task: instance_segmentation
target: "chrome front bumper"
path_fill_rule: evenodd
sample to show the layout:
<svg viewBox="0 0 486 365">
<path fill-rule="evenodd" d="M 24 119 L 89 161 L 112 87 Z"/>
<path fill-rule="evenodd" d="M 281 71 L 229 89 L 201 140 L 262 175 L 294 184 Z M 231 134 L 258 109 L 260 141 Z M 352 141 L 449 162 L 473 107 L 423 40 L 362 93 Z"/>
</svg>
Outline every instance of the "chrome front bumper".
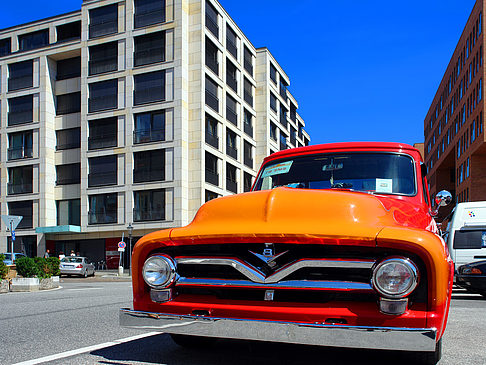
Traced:
<svg viewBox="0 0 486 365">
<path fill-rule="evenodd" d="M 179 315 L 135 311 L 123 308 L 119 315 L 121 327 L 158 331 L 166 333 L 236 339 L 264 341 L 338 347 L 391 350 L 418 351 L 434 351 L 436 347 L 436 339 L 437 333 L 435 328 L 410 328 L 333 325 L 239 319 L 227 318 L 212 318 L 199 316 Z"/>
</svg>

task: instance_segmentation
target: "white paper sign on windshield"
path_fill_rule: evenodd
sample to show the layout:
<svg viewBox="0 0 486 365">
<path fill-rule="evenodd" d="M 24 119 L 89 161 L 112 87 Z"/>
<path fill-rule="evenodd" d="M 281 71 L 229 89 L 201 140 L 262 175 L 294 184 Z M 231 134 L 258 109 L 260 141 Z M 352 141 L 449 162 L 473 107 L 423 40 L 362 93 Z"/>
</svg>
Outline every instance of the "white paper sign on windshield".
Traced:
<svg viewBox="0 0 486 365">
<path fill-rule="evenodd" d="M 293 161 L 288 161 L 281 163 L 277 164 L 265 169 L 262 175 L 262 179 L 263 178 L 270 176 L 281 174 L 288 173 L 292 165 Z"/>
<path fill-rule="evenodd" d="M 375 190 L 376 192 L 387 193 L 392 193 L 393 191 L 393 180 L 391 179 L 378 179 L 377 177 L 376 182 L 376 186 Z"/>
</svg>

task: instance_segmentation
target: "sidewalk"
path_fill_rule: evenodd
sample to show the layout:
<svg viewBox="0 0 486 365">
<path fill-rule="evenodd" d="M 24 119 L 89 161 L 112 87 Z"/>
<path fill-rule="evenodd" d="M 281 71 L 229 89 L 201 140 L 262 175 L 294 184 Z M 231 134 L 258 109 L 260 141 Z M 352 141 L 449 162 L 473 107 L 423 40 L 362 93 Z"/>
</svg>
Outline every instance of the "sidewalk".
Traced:
<svg viewBox="0 0 486 365">
<path fill-rule="evenodd" d="M 95 276 L 86 278 L 74 277 L 69 277 L 69 281 L 75 280 L 78 281 L 127 281 L 125 282 L 131 281 L 131 277 L 127 268 L 121 277 L 118 274 L 118 270 L 105 270 L 95 271 Z M 67 279 L 64 275 L 61 280 Z"/>
</svg>

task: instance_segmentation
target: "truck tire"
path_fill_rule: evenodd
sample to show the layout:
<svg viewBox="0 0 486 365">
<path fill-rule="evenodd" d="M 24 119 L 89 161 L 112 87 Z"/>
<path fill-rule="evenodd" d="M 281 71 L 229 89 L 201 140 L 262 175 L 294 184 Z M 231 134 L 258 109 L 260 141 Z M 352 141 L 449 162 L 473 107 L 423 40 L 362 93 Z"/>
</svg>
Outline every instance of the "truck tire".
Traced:
<svg viewBox="0 0 486 365">
<path fill-rule="evenodd" d="M 216 338 L 196 336 L 185 335 L 175 334 L 170 334 L 173 341 L 178 345 L 182 347 L 191 348 L 204 348 L 212 346 L 216 342 Z"/>
<path fill-rule="evenodd" d="M 440 361 L 442 353 L 442 338 L 436 343 L 436 347 L 435 351 L 431 352 L 423 352 L 419 353 L 419 363 L 425 365 L 435 365 Z"/>
</svg>

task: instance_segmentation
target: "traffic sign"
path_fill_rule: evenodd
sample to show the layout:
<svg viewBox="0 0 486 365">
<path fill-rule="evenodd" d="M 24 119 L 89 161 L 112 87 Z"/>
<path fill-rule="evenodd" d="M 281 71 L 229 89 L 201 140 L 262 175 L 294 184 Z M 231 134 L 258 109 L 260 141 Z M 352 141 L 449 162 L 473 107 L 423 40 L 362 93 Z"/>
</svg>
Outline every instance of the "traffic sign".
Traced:
<svg viewBox="0 0 486 365">
<path fill-rule="evenodd" d="M 15 241 L 15 233 L 14 229 L 11 233 L 11 237 L 12 241 Z"/>
<path fill-rule="evenodd" d="M 126 247 L 126 243 L 122 241 L 118 242 L 118 248 L 120 248 L 124 249 Z"/>
<path fill-rule="evenodd" d="M 125 252 L 125 248 L 118 248 L 118 251 L 121 252 Z"/>
<path fill-rule="evenodd" d="M 3 220 L 6 225 L 8 230 L 10 230 L 14 231 L 15 229 L 23 218 L 23 216 L 9 215 L 1 215 L 2 220 Z"/>
</svg>

